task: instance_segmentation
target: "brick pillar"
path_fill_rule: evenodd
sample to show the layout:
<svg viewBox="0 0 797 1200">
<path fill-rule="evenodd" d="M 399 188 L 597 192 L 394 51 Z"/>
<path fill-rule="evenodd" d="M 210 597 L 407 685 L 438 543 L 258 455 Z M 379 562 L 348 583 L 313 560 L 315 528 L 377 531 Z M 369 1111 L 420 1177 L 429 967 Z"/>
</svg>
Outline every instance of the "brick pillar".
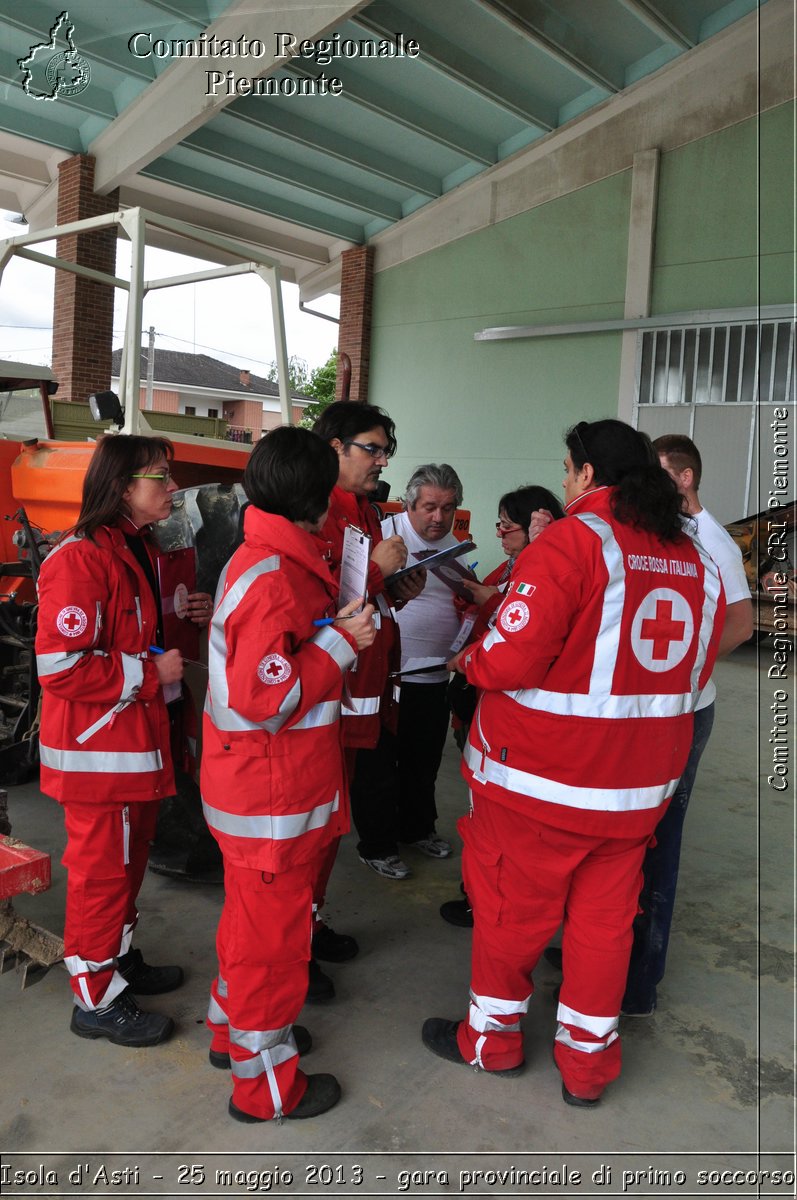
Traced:
<svg viewBox="0 0 797 1200">
<path fill-rule="evenodd" d="M 58 399 L 82 402 L 94 391 L 107 390 L 110 384 L 113 329 L 114 288 L 63 270 L 56 270 L 54 301 L 52 371 L 59 384 Z M 86 155 L 78 155 L 59 163 L 58 199 L 56 224 L 63 224 L 116 211 L 119 205 L 118 189 L 104 196 L 96 195 L 93 189 L 95 159 Z M 105 230 L 58 238 L 56 254 L 61 258 L 110 273 L 115 273 L 116 255 L 116 227 Z"/>
<path fill-rule="evenodd" d="M 349 355 L 352 365 L 350 401 L 366 403 L 368 398 L 373 282 L 373 247 L 363 246 L 342 252 L 340 320 L 338 350 Z M 336 383 L 336 399 L 341 399 L 342 379 L 339 371 Z"/>
</svg>

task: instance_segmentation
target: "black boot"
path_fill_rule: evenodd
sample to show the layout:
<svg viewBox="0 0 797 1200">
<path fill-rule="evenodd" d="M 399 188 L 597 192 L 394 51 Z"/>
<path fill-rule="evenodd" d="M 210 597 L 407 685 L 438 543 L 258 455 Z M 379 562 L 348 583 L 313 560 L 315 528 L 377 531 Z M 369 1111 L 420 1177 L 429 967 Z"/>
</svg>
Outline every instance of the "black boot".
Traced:
<svg viewBox="0 0 797 1200">
<path fill-rule="evenodd" d="M 305 1003 L 310 1004 L 322 1004 L 330 1002 L 335 996 L 335 988 L 332 979 L 323 973 L 315 959 L 311 958 L 309 965 L 309 980 Z"/>
<path fill-rule="evenodd" d="M 145 964 L 141 951 L 134 949 L 127 953 L 117 957 L 117 968 L 128 984 L 133 993 L 140 995 L 153 995 L 169 992 L 181 986 L 184 977 L 182 969 L 178 966 L 155 967 Z"/>
<path fill-rule="evenodd" d="M 167 1040 L 174 1031 L 174 1023 L 169 1017 L 140 1010 L 130 989 L 126 989 L 105 1009 L 86 1011 L 76 1006 L 73 1011 L 70 1026 L 72 1032 L 81 1037 L 91 1039 L 106 1038 L 115 1044 L 130 1047 L 143 1047 L 155 1045 Z"/>
<path fill-rule="evenodd" d="M 312 953 L 314 958 L 329 962 L 342 962 L 350 960 L 358 954 L 359 948 L 357 941 L 352 936 L 339 934 L 325 924 L 320 924 L 316 928 L 312 938 Z"/>
<path fill-rule="evenodd" d="M 302 1098 L 294 1109 L 284 1115 L 284 1119 L 304 1119 L 320 1115 L 335 1106 L 341 1098 L 341 1088 L 336 1078 L 330 1074 L 323 1073 L 307 1076 L 308 1086 Z M 238 1108 L 231 1099 L 228 1108 L 231 1117 L 245 1123 L 257 1123 L 268 1119 L 255 1116 Z"/>
</svg>

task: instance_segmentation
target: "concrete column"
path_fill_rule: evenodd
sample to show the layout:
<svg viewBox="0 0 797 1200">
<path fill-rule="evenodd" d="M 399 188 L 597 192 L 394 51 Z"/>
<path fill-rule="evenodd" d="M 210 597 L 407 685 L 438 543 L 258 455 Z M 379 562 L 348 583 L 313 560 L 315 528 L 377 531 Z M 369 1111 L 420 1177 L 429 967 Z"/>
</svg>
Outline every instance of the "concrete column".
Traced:
<svg viewBox="0 0 797 1200">
<path fill-rule="evenodd" d="M 94 391 L 107 390 L 110 384 L 113 328 L 114 287 L 56 269 L 54 302 L 52 368 L 59 385 L 58 399 L 82 402 Z M 94 157 L 78 155 L 59 163 L 57 225 L 117 211 L 119 203 L 118 189 L 100 197 L 94 191 Z M 57 240 L 57 256 L 104 272 L 115 273 L 116 253 L 116 227 L 110 229 L 66 236 Z"/>
<path fill-rule="evenodd" d="M 633 160 L 624 315 L 625 320 L 650 316 L 650 300 L 655 238 L 660 151 L 655 148 L 633 154 Z M 618 404 L 618 418 L 631 424 L 633 420 L 638 333 L 632 330 L 622 333 L 622 340 Z"/>
<path fill-rule="evenodd" d="M 349 355 L 352 366 L 350 401 L 367 403 L 369 372 L 373 283 L 373 247 L 363 246 L 342 252 L 340 317 L 338 350 Z M 339 372 L 336 387 L 336 399 L 341 399 L 342 380 Z"/>
</svg>

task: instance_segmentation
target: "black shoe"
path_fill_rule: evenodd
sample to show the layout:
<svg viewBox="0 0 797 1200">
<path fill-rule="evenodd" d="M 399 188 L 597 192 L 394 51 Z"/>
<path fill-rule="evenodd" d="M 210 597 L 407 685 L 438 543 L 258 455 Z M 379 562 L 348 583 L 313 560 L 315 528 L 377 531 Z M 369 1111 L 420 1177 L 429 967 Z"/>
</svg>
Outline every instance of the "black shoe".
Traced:
<svg viewBox="0 0 797 1200">
<path fill-rule="evenodd" d="M 352 959 L 359 953 L 359 947 L 357 941 L 349 935 L 342 935 L 337 933 L 325 924 L 321 924 L 316 930 L 312 938 L 312 953 L 314 958 L 329 962 L 344 962 Z"/>
<path fill-rule="evenodd" d="M 141 1011 L 130 989 L 126 989 L 108 1006 L 102 1010 L 85 1011 L 76 1006 L 73 1010 L 70 1025 L 71 1031 L 81 1037 L 91 1039 L 106 1038 L 115 1044 L 131 1047 L 141 1047 L 152 1046 L 168 1040 L 174 1030 L 174 1023 L 171 1018 L 155 1013 Z"/>
<path fill-rule="evenodd" d="M 454 900 L 443 903 L 439 910 L 441 916 L 445 921 L 454 926 L 472 928 L 474 923 L 472 910 L 467 899 Z"/>
<path fill-rule="evenodd" d="M 299 1056 L 307 1054 L 313 1046 L 311 1033 L 302 1025 L 293 1025 L 293 1033 Z M 229 1053 L 210 1049 L 208 1055 L 210 1064 L 214 1067 L 220 1069 L 230 1069 L 231 1062 Z"/>
<path fill-rule="evenodd" d="M 422 1039 L 427 1048 L 440 1057 L 452 1062 L 465 1065 L 472 1065 L 463 1058 L 457 1042 L 458 1022 L 440 1018 L 429 1018 L 424 1023 L 422 1030 Z M 520 1075 L 526 1066 L 523 1059 L 517 1066 L 498 1070 L 487 1070 L 486 1074 L 507 1077 Z"/>
<path fill-rule="evenodd" d="M 333 1075 L 323 1073 L 307 1076 L 307 1089 L 296 1107 L 288 1113 L 283 1114 L 285 1119 L 304 1119 L 320 1115 L 335 1106 L 341 1098 L 341 1089 L 337 1080 Z M 237 1107 L 231 1099 L 228 1108 L 229 1114 L 235 1119 L 244 1123 L 258 1123 L 267 1120 L 245 1112 Z"/>
<path fill-rule="evenodd" d="M 583 1108 L 594 1108 L 600 1104 L 600 1096 L 595 1098 L 589 1099 L 576 1096 L 569 1091 L 563 1081 L 562 1086 L 562 1095 L 565 1103 L 571 1106 Z"/>
<path fill-rule="evenodd" d="M 141 995 L 152 995 L 170 992 L 182 985 L 184 976 L 182 969 L 177 966 L 154 967 L 145 964 L 141 951 L 135 949 L 117 958 L 117 966 L 120 973 L 126 981 L 133 993 Z"/>
<path fill-rule="evenodd" d="M 310 958 L 309 967 L 309 978 L 308 989 L 305 999 L 306 1004 L 324 1004 L 333 1000 L 335 996 L 335 988 L 332 979 L 323 973 L 314 958 Z"/>
<path fill-rule="evenodd" d="M 563 955 L 562 948 L 558 946 L 548 946 L 543 952 L 543 957 L 552 967 L 561 972 L 563 969 Z"/>
</svg>

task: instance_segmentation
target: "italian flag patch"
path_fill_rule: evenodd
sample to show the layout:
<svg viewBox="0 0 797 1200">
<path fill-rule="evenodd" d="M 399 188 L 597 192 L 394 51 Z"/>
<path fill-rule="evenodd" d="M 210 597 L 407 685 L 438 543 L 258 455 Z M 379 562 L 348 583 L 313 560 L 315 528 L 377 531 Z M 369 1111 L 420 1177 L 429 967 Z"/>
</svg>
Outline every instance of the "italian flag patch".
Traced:
<svg viewBox="0 0 797 1200">
<path fill-rule="evenodd" d="M 533 585 L 523 582 L 516 584 L 515 593 L 523 595 L 531 595 L 536 589 L 536 585 Z"/>
</svg>

